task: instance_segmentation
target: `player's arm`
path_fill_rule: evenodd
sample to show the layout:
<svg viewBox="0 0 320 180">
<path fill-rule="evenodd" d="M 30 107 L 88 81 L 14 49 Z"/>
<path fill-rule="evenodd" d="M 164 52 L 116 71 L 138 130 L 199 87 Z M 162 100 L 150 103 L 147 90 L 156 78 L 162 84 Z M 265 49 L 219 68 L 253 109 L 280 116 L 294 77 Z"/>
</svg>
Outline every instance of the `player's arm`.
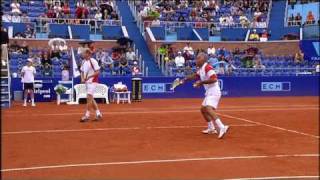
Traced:
<svg viewBox="0 0 320 180">
<path fill-rule="evenodd" d="M 21 77 L 23 78 L 25 74 L 25 70 L 26 69 L 22 68 L 21 73 Z"/>
<path fill-rule="evenodd" d="M 194 85 L 194 87 L 199 87 L 205 84 L 210 84 L 214 83 L 218 81 L 217 76 L 216 74 L 212 74 L 208 80 L 200 81 L 202 80 L 197 81 Z"/>
<path fill-rule="evenodd" d="M 86 80 L 87 80 L 100 74 L 100 70 L 96 70 L 95 72 L 94 70 L 94 73 L 86 78 Z"/>
<path fill-rule="evenodd" d="M 185 81 L 195 80 L 199 79 L 199 75 L 196 73 L 194 73 L 188 76 L 183 79 L 182 78 L 182 83 L 187 82 Z"/>
<path fill-rule="evenodd" d="M 81 72 L 81 82 L 84 83 L 85 81 L 84 74 L 82 70 Z"/>
</svg>

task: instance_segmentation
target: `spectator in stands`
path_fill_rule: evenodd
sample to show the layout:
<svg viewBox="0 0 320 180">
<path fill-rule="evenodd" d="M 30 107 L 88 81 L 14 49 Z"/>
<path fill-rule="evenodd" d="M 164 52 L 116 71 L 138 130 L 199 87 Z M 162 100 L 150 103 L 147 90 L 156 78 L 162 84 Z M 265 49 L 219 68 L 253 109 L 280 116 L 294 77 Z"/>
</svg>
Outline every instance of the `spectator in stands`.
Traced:
<svg viewBox="0 0 320 180">
<path fill-rule="evenodd" d="M 259 69 L 264 70 L 266 67 L 261 63 L 261 59 L 256 56 L 254 59 L 254 63 L 253 68 L 255 69 Z"/>
<path fill-rule="evenodd" d="M 295 20 L 297 24 L 297 25 L 301 26 L 302 22 L 302 15 L 301 17 L 300 13 L 297 13 L 296 17 L 295 15 Z"/>
<path fill-rule="evenodd" d="M 30 53 L 29 55 L 32 60 L 35 67 L 41 67 L 42 63 L 41 60 L 40 55 L 36 53 L 32 54 Z"/>
<path fill-rule="evenodd" d="M 46 63 L 46 65 L 45 63 L 42 69 L 42 73 L 44 77 L 52 77 L 53 72 L 52 71 L 52 66 L 50 66 L 50 65 Z"/>
<path fill-rule="evenodd" d="M 315 67 L 315 72 L 316 74 L 320 74 L 320 66 L 319 61 Z"/>
<path fill-rule="evenodd" d="M 295 55 L 294 61 L 296 64 L 300 64 L 304 62 L 304 54 L 300 49 L 299 52 L 298 51 Z"/>
<path fill-rule="evenodd" d="M 50 58 L 49 57 L 49 52 L 42 52 L 41 59 L 41 64 L 44 66 L 46 64 L 52 65 L 52 62 Z"/>
<path fill-rule="evenodd" d="M 20 13 L 14 12 L 13 11 L 12 16 L 11 20 L 13 20 L 10 22 L 16 23 L 20 23 L 21 22 L 21 18 L 19 14 Z"/>
<path fill-rule="evenodd" d="M 293 14 L 293 12 L 288 18 L 288 26 L 291 26 L 296 25 L 295 18 Z"/>
<path fill-rule="evenodd" d="M 132 61 L 137 59 L 135 53 L 132 48 L 129 48 L 128 52 L 126 52 L 126 58 L 128 61 Z"/>
<path fill-rule="evenodd" d="M 48 18 L 56 18 L 56 14 L 53 9 L 52 5 L 49 4 L 48 7 L 47 13 L 46 14 Z"/>
<path fill-rule="evenodd" d="M 253 29 L 252 33 L 249 35 L 249 39 L 247 40 L 252 41 L 259 41 L 260 39 L 259 35 L 256 31 L 256 29 Z"/>
<path fill-rule="evenodd" d="M 194 54 L 194 50 L 193 49 L 190 45 L 190 43 L 187 43 L 183 50 L 183 55 L 186 60 L 189 60 L 193 58 Z"/>
<path fill-rule="evenodd" d="M 133 64 L 132 68 L 131 72 L 132 70 L 132 74 L 133 76 L 140 75 L 141 75 L 140 69 L 137 61 L 134 61 Z"/>
<path fill-rule="evenodd" d="M 185 58 L 183 57 L 181 52 L 179 51 L 177 56 L 175 58 L 175 63 L 176 67 L 181 68 L 183 68 L 185 65 Z"/>
<path fill-rule="evenodd" d="M 101 62 L 101 66 L 104 68 L 110 68 L 112 67 L 113 61 L 111 57 L 108 52 L 103 51 L 102 54 Z"/>
<path fill-rule="evenodd" d="M 8 47 L 9 39 L 7 29 L 6 29 L 3 27 L 1 27 L 1 34 L 0 38 L 1 44 L 1 64 L 2 66 L 6 66 L 8 61 L 7 56 L 8 58 Z"/>
<path fill-rule="evenodd" d="M 68 65 L 64 65 L 63 68 L 62 73 L 61 71 L 62 75 L 62 81 L 69 81 L 70 79 L 69 66 Z"/>
<path fill-rule="evenodd" d="M 121 58 L 121 54 L 118 50 L 114 50 L 111 55 L 112 60 L 118 62 L 119 62 L 120 58 Z"/>
<path fill-rule="evenodd" d="M 20 48 L 20 52 L 23 54 L 29 54 L 29 46 L 28 46 L 26 41 L 23 41 L 23 42 Z"/>
<path fill-rule="evenodd" d="M 120 59 L 119 64 L 120 62 L 120 74 L 122 75 L 124 75 L 128 72 L 126 72 L 128 69 L 128 64 L 129 66 L 128 62 L 127 58 L 126 60 L 125 54 L 123 54 Z"/>
<path fill-rule="evenodd" d="M 242 63 L 245 68 L 252 68 L 253 66 L 253 60 L 256 55 L 257 54 L 259 50 L 257 48 L 250 46 L 247 47 L 249 48 L 245 51 L 246 53 L 243 59 L 242 58 Z"/>
<path fill-rule="evenodd" d="M 216 55 L 214 54 L 209 54 L 209 56 L 208 63 L 212 65 L 215 69 L 218 68 L 218 63 L 219 61 Z"/>
<path fill-rule="evenodd" d="M 307 24 L 314 24 L 315 22 L 315 18 L 312 12 L 313 11 L 309 11 L 307 16 L 306 23 Z"/>
<path fill-rule="evenodd" d="M 12 22 L 12 17 L 10 13 L 4 13 L 2 16 L 2 22 Z"/>
<path fill-rule="evenodd" d="M 261 34 L 260 40 L 261 42 L 265 42 L 268 41 L 269 34 L 265 28 Z"/>
<path fill-rule="evenodd" d="M 207 50 L 207 54 L 210 55 L 211 54 L 215 54 L 216 53 L 216 49 L 214 47 L 212 43 Z"/>
<path fill-rule="evenodd" d="M 14 38 L 17 39 L 21 39 L 25 38 L 25 34 L 21 32 L 16 32 L 18 33 L 14 34 Z"/>
<path fill-rule="evenodd" d="M 250 22 L 246 16 L 242 14 L 239 18 L 241 26 L 243 27 L 241 28 L 248 28 L 250 24 Z"/>
<path fill-rule="evenodd" d="M 71 10 L 69 6 L 69 3 L 65 2 L 61 2 L 61 5 L 62 11 L 66 16 L 67 17 L 69 18 L 70 16 Z"/>
<path fill-rule="evenodd" d="M 21 14 L 20 8 L 20 4 L 21 3 L 17 2 L 17 0 L 13 0 L 10 6 L 11 8 L 11 12 L 14 13 Z"/>
<path fill-rule="evenodd" d="M 15 39 L 15 42 L 14 40 L 12 44 L 11 44 L 9 49 L 10 53 L 21 54 L 20 50 L 21 48 L 17 41 Z"/>
<path fill-rule="evenodd" d="M 102 14 L 100 8 L 96 10 L 95 13 L 94 19 L 98 20 L 99 21 L 103 20 L 102 19 Z"/>
<path fill-rule="evenodd" d="M 27 15 L 27 13 L 22 13 L 21 20 L 22 23 L 29 23 L 30 21 L 30 19 Z"/>
<path fill-rule="evenodd" d="M 26 31 L 24 33 L 25 37 L 28 38 L 35 38 L 35 32 L 33 28 L 32 28 L 30 24 L 27 24 L 26 27 Z"/>
<path fill-rule="evenodd" d="M 56 1 L 53 7 L 53 11 L 54 11 L 56 17 L 59 17 L 61 12 L 62 12 L 62 8 L 60 4 L 61 3 Z"/>
</svg>

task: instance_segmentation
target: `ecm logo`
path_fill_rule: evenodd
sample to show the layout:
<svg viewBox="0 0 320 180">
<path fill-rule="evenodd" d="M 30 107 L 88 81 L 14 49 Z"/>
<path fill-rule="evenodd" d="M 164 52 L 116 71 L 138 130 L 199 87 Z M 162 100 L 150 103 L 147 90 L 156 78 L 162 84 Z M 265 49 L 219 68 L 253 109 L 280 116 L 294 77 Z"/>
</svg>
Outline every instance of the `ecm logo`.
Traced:
<svg viewBox="0 0 320 180">
<path fill-rule="evenodd" d="M 143 83 L 143 93 L 164 93 L 166 91 L 166 87 L 164 83 Z"/>
<path fill-rule="evenodd" d="M 274 91 L 272 92 L 279 91 L 291 91 L 291 82 L 261 82 L 261 91 L 267 92 L 268 91 Z"/>
</svg>

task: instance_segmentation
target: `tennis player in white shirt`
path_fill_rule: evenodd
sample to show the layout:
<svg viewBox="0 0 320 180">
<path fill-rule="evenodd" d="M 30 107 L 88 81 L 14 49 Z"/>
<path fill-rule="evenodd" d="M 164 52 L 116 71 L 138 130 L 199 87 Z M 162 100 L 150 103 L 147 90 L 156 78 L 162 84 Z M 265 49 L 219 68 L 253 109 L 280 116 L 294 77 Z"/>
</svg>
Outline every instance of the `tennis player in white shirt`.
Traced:
<svg viewBox="0 0 320 180">
<path fill-rule="evenodd" d="M 199 80 L 195 82 L 194 87 L 199 87 L 203 85 L 206 91 L 205 95 L 205 99 L 203 101 L 201 108 L 201 112 L 203 116 L 206 120 L 208 124 L 208 128 L 202 131 L 205 134 L 214 134 L 218 133 L 218 138 L 222 138 L 226 133 L 229 127 L 229 126 L 223 124 L 222 122 L 215 112 L 218 106 L 219 101 L 221 97 L 221 92 L 217 76 L 212 66 L 207 62 L 209 57 L 204 53 L 199 53 L 196 59 L 196 64 L 198 68 L 199 68 L 197 72 L 189 76 L 182 80 L 182 84 L 183 83 L 188 80 L 198 79 Z M 219 133 L 216 131 L 214 123 L 219 127 Z"/>
<path fill-rule="evenodd" d="M 95 100 L 94 99 L 93 95 L 95 91 L 96 87 L 98 83 L 98 78 L 100 71 L 100 66 L 99 66 L 97 61 L 93 58 L 92 57 L 92 53 L 90 49 L 88 48 L 84 48 L 82 52 L 82 56 L 84 60 L 80 69 L 81 73 L 81 83 L 85 83 L 86 87 L 87 95 L 87 106 L 85 114 L 81 119 L 80 122 L 86 122 L 89 120 L 90 116 L 90 111 L 92 108 L 95 112 L 96 116 L 94 120 L 98 121 L 102 119 L 102 115 Z"/>
<path fill-rule="evenodd" d="M 33 60 L 30 58 L 28 58 L 27 61 L 28 61 L 26 66 L 23 67 L 21 71 L 21 82 L 23 83 L 24 97 L 24 101 L 23 106 L 27 106 L 27 99 L 29 94 L 30 94 L 31 102 L 32 102 L 32 106 L 37 106 L 35 105 L 34 96 L 34 77 L 36 73 L 36 69 L 33 66 Z"/>
</svg>

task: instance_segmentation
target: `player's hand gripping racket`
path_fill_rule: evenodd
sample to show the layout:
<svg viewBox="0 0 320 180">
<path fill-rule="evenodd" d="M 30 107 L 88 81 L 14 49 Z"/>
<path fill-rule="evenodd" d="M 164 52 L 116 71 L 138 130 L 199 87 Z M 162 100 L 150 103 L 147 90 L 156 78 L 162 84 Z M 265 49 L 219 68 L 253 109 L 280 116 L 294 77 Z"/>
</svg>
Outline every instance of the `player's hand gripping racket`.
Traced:
<svg viewBox="0 0 320 180">
<path fill-rule="evenodd" d="M 183 80 L 179 79 L 181 78 L 177 78 L 172 82 L 170 90 L 173 90 L 178 86 L 182 84 L 183 84 Z"/>
</svg>

